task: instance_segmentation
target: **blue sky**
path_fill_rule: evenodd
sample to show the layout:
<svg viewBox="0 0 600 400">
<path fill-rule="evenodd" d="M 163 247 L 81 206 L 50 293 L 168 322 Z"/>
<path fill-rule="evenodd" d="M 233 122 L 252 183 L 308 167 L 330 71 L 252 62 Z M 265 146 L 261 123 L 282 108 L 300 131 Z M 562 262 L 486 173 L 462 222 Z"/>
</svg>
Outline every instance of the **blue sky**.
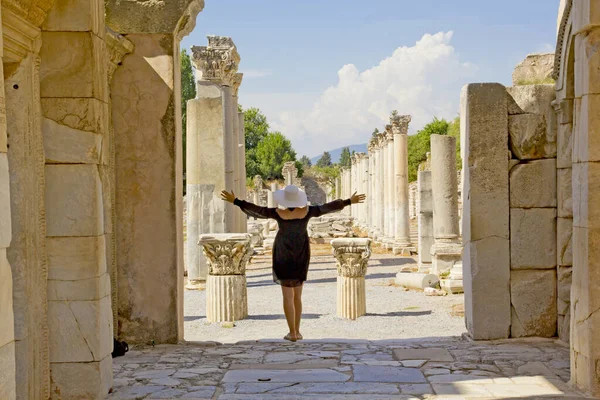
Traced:
<svg viewBox="0 0 600 400">
<path fill-rule="evenodd" d="M 402 114 L 412 114 L 411 132 L 415 132 L 435 116 L 451 118 L 458 113 L 460 88 L 468 82 L 499 82 L 510 86 L 512 69 L 530 52 L 554 52 L 558 0 L 418 0 L 373 0 L 369 2 L 350 0 L 206 0 L 205 10 L 198 16 L 196 28 L 182 43 L 183 48 L 206 44 L 206 34 L 232 36 L 241 56 L 240 72 L 246 73 L 239 95 L 243 107 L 258 107 L 265 113 L 272 126 L 290 138 L 299 155 L 315 156 L 326 150 L 346 145 L 366 142 L 375 127 L 382 128 L 390 111 L 395 108 Z"/>
</svg>

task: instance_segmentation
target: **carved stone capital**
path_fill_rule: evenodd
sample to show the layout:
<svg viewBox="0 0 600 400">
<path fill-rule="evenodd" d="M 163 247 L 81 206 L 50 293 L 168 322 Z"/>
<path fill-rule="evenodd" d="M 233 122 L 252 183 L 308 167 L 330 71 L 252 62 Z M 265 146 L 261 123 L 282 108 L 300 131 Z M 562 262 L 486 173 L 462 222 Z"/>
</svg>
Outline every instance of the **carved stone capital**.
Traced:
<svg viewBox="0 0 600 400">
<path fill-rule="evenodd" d="M 400 115 L 394 114 L 390 119 L 391 127 L 393 134 L 408 134 L 408 127 L 411 120 L 411 115 Z"/>
<path fill-rule="evenodd" d="M 198 244 L 203 246 L 203 251 L 208 260 L 209 270 L 209 275 L 245 275 L 245 267 L 252 254 L 252 248 L 250 244 L 251 237 L 247 234 L 204 234 L 199 237 Z"/>
<path fill-rule="evenodd" d="M 234 77 L 234 81 L 232 87 L 232 92 L 234 97 L 237 97 L 238 95 L 239 88 L 241 85 L 243 78 L 243 73 L 236 73 Z"/>
<path fill-rule="evenodd" d="M 208 46 L 192 46 L 192 61 L 199 73 L 199 79 L 230 87 L 234 86 L 240 58 L 239 54 L 235 45 L 230 37 L 218 36 L 208 36 Z"/>
<path fill-rule="evenodd" d="M 121 35 L 106 27 L 106 33 L 105 37 L 106 49 L 108 57 L 108 82 L 111 83 L 113 75 L 119 65 L 125 56 L 133 52 L 134 47 L 133 43 Z"/>
<path fill-rule="evenodd" d="M 337 261 L 338 276 L 349 277 L 364 277 L 366 274 L 368 263 L 371 253 L 371 239 L 366 238 L 366 239 L 361 238 L 359 239 L 334 239 L 331 243 L 333 250 L 333 254 Z"/>
</svg>

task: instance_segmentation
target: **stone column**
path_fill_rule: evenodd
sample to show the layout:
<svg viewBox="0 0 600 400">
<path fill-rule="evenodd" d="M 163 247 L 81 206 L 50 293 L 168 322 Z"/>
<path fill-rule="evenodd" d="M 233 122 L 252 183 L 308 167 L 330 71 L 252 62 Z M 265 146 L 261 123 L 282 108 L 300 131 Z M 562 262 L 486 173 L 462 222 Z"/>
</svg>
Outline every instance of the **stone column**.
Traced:
<svg viewBox="0 0 600 400">
<path fill-rule="evenodd" d="M 366 314 L 366 302 L 365 279 L 368 263 L 371 253 L 371 239 L 366 238 L 364 239 L 335 239 L 331 241 L 334 256 L 337 261 L 338 276 L 337 279 L 337 316 L 341 318 L 349 319 L 353 320 Z"/>
<path fill-rule="evenodd" d="M 241 173 L 242 171 L 241 164 L 246 162 L 240 156 L 239 146 L 240 144 L 240 129 L 239 124 L 240 122 L 238 110 L 238 93 L 243 77 L 243 73 L 236 73 L 232 85 L 232 105 L 230 110 L 232 123 L 232 133 L 231 131 L 232 141 L 231 152 L 233 160 L 233 178 L 234 182 L 233 187 L 234 193 L 238 196 L 242 194 L 242 186 L 245 185 L 245 175 L 243 178 Z M 231 232 L 241 232 L 242 224 L 245 215 L 238 207 L 234 207 L 233 214 L 233 227 Z"/>
<path fill-rule="evenodd" d="M 574 122 L 572 160 L 573 206 L 573 261 L 571 299 L 571 383 L 600 397 L 600 201 L 600 144 L 598 140 L 598 134 L 600 127 L 600 83 L 598 51 L 600 44 L 600 15 L 597 0 L 573 1 L 572 17 L 566 16 L 565 21 L 573 20 L 572 32 L 576 32 L 571 43 L 575 43 L 574 58 L 565 69 L 567 74 L 575 66 L 575 76 L 567 77 L 567 83 L 571 78 L 574 83 L 574 104 Z M 565 37 L 565 49 L 567 45 L 569 39 Z"/>
<path fill-rule="evenodd" d="M 387 161 L 386 182 L 386 186 L 388 190 L 388 202 L 387 211 L 388 231 L 387 235 L 392 241 L 395 237 L 396 215 L 396 189 L 395 166 L 395 159 L 397 158 L 397 154 L 395 154 L 395 135 L 393 134 L 391 125 L 387 125 L 385 133 L 388 141 L 387 148 L 388 157 Z"/>
<path fill-rule="evenodd" d="M 376 210 L 375 204 L 376 198 L 375 192 L 376 184 L 376 179 L 375 170 L 376 166 L 375 139 L 371 138 L 368 144 L 369 164 L 369 194 L 367 198 L 367 202 L 369 203 L 369 235 L 373 236 L 375 232 Z"/>
<path fill-rule="evenodd" d="M 388 176 L 387 178 L 388 159 L 389 155 L 387 149 L 387 137 L 384 132 L 381 134 L 380 151 L 380 174 L 379 179 L 381 183 L 381 232 L 381 240 L 387 239 L 389 226 L 388 217 L 388 193 L 389 188 L 387 185 Z"/>
<path fill-rule="evenodd" d="M 370 214 L 369 200 L 370 196 L 369 191 L 369 158 L 367 154 L 363 154 L 362 161 L 363 180 L 362 189 L 362 193 L 368 197 L 362 205 L 363 209 L 363 223 L 366 230 L 370 229 L 369 228 Z"/>
<path fill-rule="evenodd" d="M 247 191 L 246 182 L 247 175 L 246 168 L 246 158 L 245 135 L 245 127 L 244 125 L 245 121 L 243 112 L 238 112 L 239 143 L 238 145 L 240 164 L 240 183 L 241 187 L 238 196 L 241 199 L 246 199 L 246 195 Z M 239 232 L 243 233 L 247 233 L 247 217 L 243 212 L 241 215 Z"/>
<path fill-rule="evenodd" d="M 432 259 L 431 254 L 431 249 L 434 242 L 433 227 L 433 209 L 431 179 L 431 171 L 418 171 L 418 197 L 419 201 L 418 206 L 418 254 L 419 272 L 429 274 L 431 270 Z"/>
<path fill-rule="evenodd" d="M 17 311 L 13 306 L 13 274 L 7 256 L 7 250 L 12 240 L 12 230 L 11 191 L 16 182 L 11 177 L 13 170 L 9 171 L 9 165 L 6 104 L 5 99 L 4 78 L 0 83 L 0 328 L 0 364 L 2 368 L 0 375 L 0 398 L 11 400 L 17 399 L 17 374 L 15 332 L 15 320 L 14 315 Z M 37 169 L 43 174 L 44 163 L 41 136 L 38 128 L 37 135 L 31 137 L 35 153 Z M 19 380 L 28 379 L 28 368 L 33 369 L 37 366 L 25 364 L 22 370 L 26 374 L 19 374 Z M 43 376 L 48 374 L 48 363 L 46 358 L 41 366 Z M 40 385 L 45 385 L 41 392 L 48 396 L 48 379 Z M 31 237 L 35 242 L 40 241 L 43 246 L 45 239 L 45 235 L 43 231 L 44 237 Z M 9 61 L 1 49 L 0 56 L 3 62 Z M 34 36 L 39 36 L 39 29 L 35 28 L 33 32 Z M 23 398 L 32 398 L 25 392 Z M 39 289 L 46 290 L 43 282 Z M 0 34 L 5 35 L 1 26 Z M 19 325 L 23 325 L 25 321 L 19 321 Z M 42 350 L 47 357 L 47 349 Z M 6 15 L 5 8 L 1 12 Z M 28 113 L 26 108 L 22 114 Z M 39 109 L 37 115 L 39 124 Z M 44 331 L 47 335 L 47 326 Z M 4 64 L 0 64 L 1 70 Z M 11 152 L 16 151 L 12 147 Z M 45 292 L 41 295 L 45 298 Z M 34 204 L 35 209 L 39 206 Z M 15 287 L 15 294 L 18 294 Z M 28 88 L 33 91 L 33 87 Z"/>
<path fill-rule="evenodd" d="M 246 265 L 252 253 L 249 234 L 213 234 L 211 235 L 200 235 L 198 244 L 202 246 L 209 265 L 209 272 L 206 285 L 206 314 L 208 322 L 231 322 L 246 318 L 248 314 L 247 292 L 245 271 Z"/>
<path fill-rule="evenodd" d="M 500 339 L 509 337 L 511 323 L 510 282 L 509 206 L 508 167 L 507 158 L 508 140 L 508 112 L 506 88 L 499 84 L 471 84 L 464 87 L 461 94 L 461 156 L 463 164 L 463 191 L 464 195 L 462 229 L 464 247 L 463 258 L 466 326 L 470 336 L 476 340 Z"/>
<path fill-rule="evenodd" d="M 383 193 L 381 183 L 382 182 L 381 177 L 382 172 L 381 167 L 381 150 L 379 144 L 379 136 L 374 141 L 374 169 L 373 173 L 374 189 L 374 233 L 374 237 L 377 241 L 381 233 L 383 216 L 382 215 L 382 197 Z"/>
<path fill-rule="evenodd" d="M 462 247 L 460 240 L 458 221 L 458 190 L 456 168 L 456 138 L 450 136 L 433 134 L 430 138 L 431 142 L 432 164 L 431 168 L 433 208 L 434 244 L 431 249 L 432 261 L 432 272 L 440 277 L 450 271 L 449 279 L 442 279 L 442 288 L 452 293 L 462 293 Z"/>
<path fill-rule="evenodd" d="M 278 183 L 276 182 L 272 182 L 271 185 L 271 192 L 273 193 L 280 189 L 278 187 Z M 273 207 L 278 207 L 278 205 L 274 198 L 273 199 Z"/>
<path fill-rule="evenodd" d="M 187 252 L 188 288 L 193 289 L 206 279 L 209 267 L 197 243 L 199 235 L 206 233 L 220 233 L 229 232 L 235 227 L 234 210 L 229 203 L 225 204 L 220 198 L 220 191 L 225 190 L 235 190 L 233 169 L 234 155 L 234 142 L 237 146 L 238 139 L 233 137 L 233 103 L 230 86 L 233 86 L 237 76 L 236 71 L 239 58 L 236 48 L 230 38 L 209 36 L 209 47 L 192 47 L 193 61 L 201 76 L 197 84 L 197 94 L 196 99 L 188 101 L 187 132 Z M 231 65 L 212 64 L 212 60 L 229 57 Z"/>
<path fill-rule="evenodd" d="M 408 125 L 412 118 L 408 115 L 401 115 L 393 114 L 390 119 L 394 140 L 394 150 L 395 160 L 394 164 L 395 186 L 395 214 L 394 237 L 397 245 L 403 247 L 411 245 L 410 240 L 410 232 L 408 180 Z"/>
</svg>

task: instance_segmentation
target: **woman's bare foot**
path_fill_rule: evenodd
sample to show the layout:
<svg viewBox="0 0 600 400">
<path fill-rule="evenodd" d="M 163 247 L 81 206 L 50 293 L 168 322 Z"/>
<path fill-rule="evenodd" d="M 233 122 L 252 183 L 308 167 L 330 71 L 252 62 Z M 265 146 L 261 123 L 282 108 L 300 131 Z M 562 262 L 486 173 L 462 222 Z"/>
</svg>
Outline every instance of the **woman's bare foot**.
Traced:
<svg viewBox="0 0 600 400">
<path fill-rule="evenodd" d="M 297 340 L 297 336 L 291 333 L 288 333 L 284 338 L 284 340 L 288 340 L 294 342 L 298 341 Z"/>
<path fill-rule="evenodd" d="M 295 335 L 297 340 L 302 340 L 303 338 L 303 336 L 298 332 L 297 331 L 296 335 Z"/>
</svg>

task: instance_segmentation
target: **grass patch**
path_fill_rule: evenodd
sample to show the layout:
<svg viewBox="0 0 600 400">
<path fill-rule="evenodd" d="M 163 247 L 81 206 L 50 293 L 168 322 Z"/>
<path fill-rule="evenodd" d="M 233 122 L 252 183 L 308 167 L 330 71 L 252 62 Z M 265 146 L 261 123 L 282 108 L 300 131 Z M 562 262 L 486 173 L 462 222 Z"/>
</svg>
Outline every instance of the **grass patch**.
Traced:
<svg viewBox="0 0 600 400">
<path fill-rule="evenodd" d="M 464 304 L 455 304 L 454 306 L 453 304 L 451 311 L 450 310 L 450 315 L 457 317 L 464 317 Z"/>
</svg>

